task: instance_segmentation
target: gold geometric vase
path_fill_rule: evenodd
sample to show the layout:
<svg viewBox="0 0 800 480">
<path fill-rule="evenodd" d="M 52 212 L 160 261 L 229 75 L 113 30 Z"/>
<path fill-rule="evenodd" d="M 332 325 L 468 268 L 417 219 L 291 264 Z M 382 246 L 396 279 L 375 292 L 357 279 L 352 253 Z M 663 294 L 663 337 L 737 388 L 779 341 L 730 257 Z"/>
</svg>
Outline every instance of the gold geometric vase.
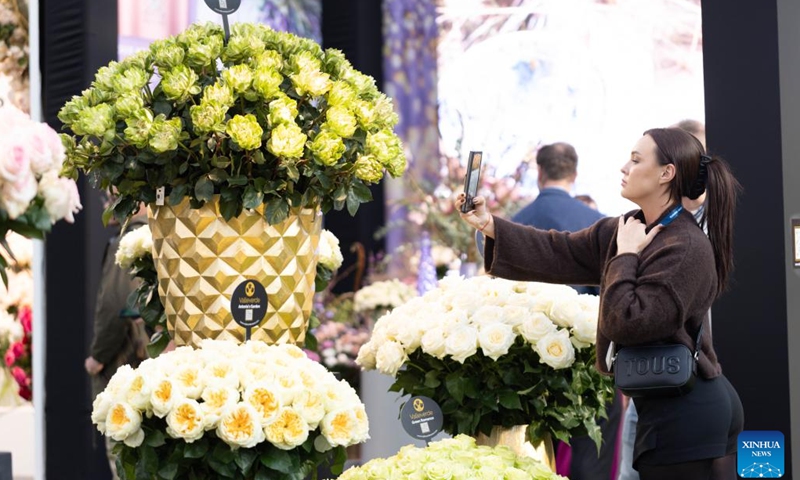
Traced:
<svg viewBox="0 0 800 480">
<path fill-rule="evenodd" d="M 489 437 L 480 432 L 475 436 L 476 444 L 493 447 L 500 446 L 507 446 L 519 456 L 532 458 L 547 466 L 554 472 L 556 471 L 556 462 L 553 443 L 550 435 L 547 433 L 543 439 L 533 444 L 527 439 L 527 425 L 519 425 L 506 428 L 501 426 L 494 426 L 491 431 Z"/>
<path fill-rule="evenodd" d="M 238 217 L 225 221 L 219 210 L 218 195 L 198 209 L 191 208 L 188 198 L 176 206 L 148 206 L 149 223 L 153 238 L 153 254 L 159 281 L 158 291 L 166 313 L 169 332 L 176 344 L 197 346 L 202 339 L 234 339 L 240 342 L 245 341 L 245 329 L 234 321 L 231 311 L 231 298 L 235 288 L 245 280 L 257 280 L 265 287 L 268 301 L 267 312 L 262 322 L 251 330 L 251 339 L 269 343 L 303 343 L 313 301 L 317 260 L 316 252 L 319 241 L 322 217 L 318 209 L 298 209 L 290 211 L 290 217 L 278 225 L 269 225 L 263 217 L 263 206 L 253 211 L 245 211 Z"/>
</svg>

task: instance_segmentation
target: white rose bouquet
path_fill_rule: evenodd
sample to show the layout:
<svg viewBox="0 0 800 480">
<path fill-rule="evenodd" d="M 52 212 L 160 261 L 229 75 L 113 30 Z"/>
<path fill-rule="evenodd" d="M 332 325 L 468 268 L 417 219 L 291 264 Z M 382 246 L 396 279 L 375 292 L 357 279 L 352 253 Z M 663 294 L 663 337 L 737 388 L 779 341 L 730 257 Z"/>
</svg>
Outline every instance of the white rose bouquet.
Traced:
<svg viewBox="0 0 800 480">
<path fill-rule="evenodd" d="M 421 480 L 469 480 L 478 479 L 495 480 L 499 479 L 514 480 L 566 480 L 565 477 L 554 474 L 548 467 L 530 458 L 517 456 L 509 447 L 497 447 L 477 446 L 474 439 L 465 435 L 459 435 L 454 438 L 434 442 L 424 448 L 418 448 L 412 445 L 405 446 L 395 455 L 389 458 L 372 460 L 360 467 L 348 469 L 338 480 L 392 479 L 397 478 Z"/>
<path fill-rule="evenodd" d="M 65 150 L 57 133 L 46 124 L 33 121 L 28 115 L 11 106 L 2 106 L 0 110 L 0 247 L 10 255 L 12 251 L 4 239 L 10 230 L 30 238 L 42 238 L 45 233 L 49 232 L 53 223 L 62 219 L 72 223 L 81 206 L 77 187 L 74 181 L 59 176 L 65 157 Z M 6 257 L 0 253 L 0 277 L 7 283 L 5 269 L 9 264 Z"/>
<path fill-rule="evenodd" d="M 605 406 L 613 394 L 612 381 L 596 372 L 594 347 L 598 315 L 598 297 L 579 294 L 569 287 L 537 283 L 524 283 L 479 276 L 474 278 L 447 277 L 440 282 L 438 288 L 408 302 L 378 320 L 370 341 L 360 349 L 357 362 L 365 369 L 376 369 L 397 379 L 390 389 L 404 394 L 428 396 L 440 403 L 445 417 L 444 430 L 451 434 L 490 434 L 493 426 L 509 427 L 527 424 L 530 441 L 537 442 L 549 434 L 567 442 L 572 435 L 588 434 L 599 444 L 601 435 L 596 420 L 606 415 Z"/>
<path fill-rule="evenodd" d="M 375 282 L 362 288 L 355 292 L 354 301 L 354 307 L 355 311 L 360 313 L 384 309 L 389 310 L 402 305 L 418 295 L 415 287 L 404 283 L 397 279 Z"/>
<path fill-rule="evenodd" d="M 257 341 L 240 345 L 230 342 L 205 340 L 198 350 L 185 346 L 144 362 L 135 370 L 127 366 L 121 367 L 93 403 L 92 420 L 100 432 L 117 442 L 118 472 L 122 479 L 226 478 L 235 479 L 303 479 L 320 464 L 335 455 L 334 470 L 341 472 L 345 457 L 345 447 L 368 440 L 368 422 L 364 407 L 355 391 L 345 382 L 339 381 L 321 365 L 307 358 L 304 352 L 294 345 L 268 345 Z"/>
</svg>

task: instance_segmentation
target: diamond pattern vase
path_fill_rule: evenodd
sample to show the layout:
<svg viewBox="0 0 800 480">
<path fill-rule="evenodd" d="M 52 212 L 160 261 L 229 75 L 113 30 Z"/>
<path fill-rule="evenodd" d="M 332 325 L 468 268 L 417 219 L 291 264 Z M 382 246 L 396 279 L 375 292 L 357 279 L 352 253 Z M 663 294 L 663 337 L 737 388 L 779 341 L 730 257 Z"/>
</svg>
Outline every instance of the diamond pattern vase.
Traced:
<svg viewBox="0 0 800 480">
<path fill-rule="evenodd" d="M 494 426 L 491 431 L 489 437 L 479 432 L 475 438 L 477 445 L 483 445 L 492 447 L 501 446 L 507 446 L 519 456 L 528 457 L 535 459 L 549 468 L 554 472 L 556 471 L 555 456 L 552 439 L 549 434 L 539 441 L 533 444 L 527 439 L 527 425 L 519 425 L 510 427 Z"/>
<path fill-rule="evenodd" d="M 227 222 L 219 211 L 218 195 L 211 200 L 198 209 L 192 208 L 187 199 L 175 206 L 148 206 L 149 225 L 153 236 L 153 254 L 159 281 L 159 293 L 166 312 L 169 331 L 176 344 L 197 346 L 200 340 L 207 338 L 245 340 L 245 329 L 235 322 L 231 313 L 231 297 L 235 288 L 245 280 L 257 280 L 266 288 L 268 301 L 267 313 L 261 323 L 251 331 L 251 338 L 269 343 L 303 343 L 305 338 L 307 322 L 312 308 L 317 260 L 316 252 L 319 241 L 322 216 L 316 209 L 293 210 L 285 221 L 276 225 L 269 225 L 263 217 L 263 208 L 245 212 Z"/>
</svg>

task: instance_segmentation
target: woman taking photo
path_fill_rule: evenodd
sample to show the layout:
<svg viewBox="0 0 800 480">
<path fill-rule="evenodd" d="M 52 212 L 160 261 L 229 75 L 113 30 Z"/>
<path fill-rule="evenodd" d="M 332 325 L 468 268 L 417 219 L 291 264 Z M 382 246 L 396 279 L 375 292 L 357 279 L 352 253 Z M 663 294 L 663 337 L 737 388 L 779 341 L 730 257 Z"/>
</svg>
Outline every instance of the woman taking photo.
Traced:
<svg viewBox="0 0 800 480">
<path fill-rule="evenodd" d="M 733 217 L 739 186 L 723 159 L 706 156 L 702 144 L 690 134 L 674 128 L 648 130 L 636 144 L 622 170 L 621 195 L 635 203 L 640 209 L 620 217 L 603 219 L 587 229 L 573 233 L 536 230 L 488 214 L 483 197 L 474 198 L 475 209 L 460 216 L 486 236 L 485 269 L 491 275 L 513 280 L 600 286 L 600 313 L 597 336 L 597 368 L 606 375 L 611 371 L 606 361 L 611 345 L 628 346 L 681 343 L 694 352 L 696 339 L 703 324 L 697 367 L 697 379 L 691 391 L 679 397 L 638 397 L 634 399 L 639 414 L 633 463 L 642 480 L 736 479 L 736 439 L 743 426 L 743 410 L 736 391 L 722 374 L 714 348 L 707 314 L 713 301 L 725 290 L 733 265 L 732 252 Z M 705 216 L 708 238 L 692 215 L 681 207 L 683 197 L 696 198 L 705 191 L 707 195 Z M 463 193 L 455 201 L 458 210 L 464 202 Z"/>
</svg>

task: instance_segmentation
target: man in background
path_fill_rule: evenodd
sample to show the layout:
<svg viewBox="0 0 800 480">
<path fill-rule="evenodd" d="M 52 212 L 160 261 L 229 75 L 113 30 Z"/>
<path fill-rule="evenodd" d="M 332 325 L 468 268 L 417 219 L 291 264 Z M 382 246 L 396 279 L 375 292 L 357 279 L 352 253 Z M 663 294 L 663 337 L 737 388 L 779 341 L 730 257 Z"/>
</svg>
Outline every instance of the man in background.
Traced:
<svg viewBox="0 0 800 480">
<path fill-rule="evenodd" d="M 604 216 L 596 210 L 591 208 L 581 201 L 572 197 L 570 193 L 574 188 L 577 175 L 578 156 L 573 146 L 567 143 L 556 143 L 541 147 L 537 153 L 538 178 L 539 194 L 535 200 L 525 207 L 511 219 L 515 222 L 531 226 L 539 229 L 576 232 L 590 226 Z M 605 480 L 612 479 L 615 465 L 617 437 L 621 414 L 620 394 L 617 394 L 611 405 L 607 408 L 609 418 L 600 421 L 603 441 L 599 455 L 595 443 L 587 436 L 572 438 L 570 442 L 571 456 L 569 463 L 569 479 L 574 480 Z M 573 286 L 580 293 L 598 295 L 598 288 L 593 286 Z M 563 458 L 563 454 L 556 456 Z"/>
</svg>

